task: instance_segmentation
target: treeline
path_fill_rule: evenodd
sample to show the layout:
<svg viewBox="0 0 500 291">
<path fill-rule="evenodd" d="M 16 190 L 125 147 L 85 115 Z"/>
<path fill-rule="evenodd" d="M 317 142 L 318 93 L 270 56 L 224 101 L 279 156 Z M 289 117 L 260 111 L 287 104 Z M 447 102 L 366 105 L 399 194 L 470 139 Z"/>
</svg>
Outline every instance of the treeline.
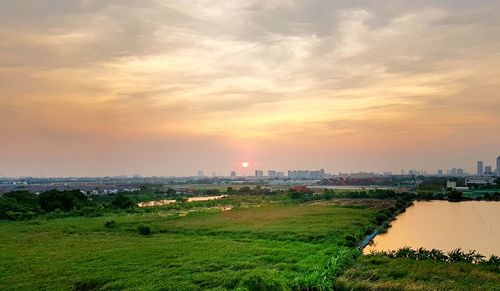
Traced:
<svg viewBox="0 0 500 291">
<path fill-rule="evenodd" d="M 108 208 L 117 208 L 121 209 L 134 207 L 137 205 L 128 197 L 120 194 L 115 196 L 108 204 L 101 204 L 94 201 L 88 197 L 79 190 L 68 190 L 64 191 L 54 190 L 49 190 L 38 195 L 27 191 L 20 191 L 10 192 L 0 196 L 0 219 L 7 220 L 28 220 L 40 215 L 57 216 L 77 215 L 96 214 L 101 210 Z"/>
<path fill-rule="evenodd" d="M 305 202 L 317 200 L 327 200 L 335 198 L 365 199 L 399 199 L 404 200 L 413 199 L 415 196 L 409 193 L 399 193 L 392 190 L 386 190 L 380 189 L 365 191 L 337 191 L 330 189 L 325 189 L 321 192 L 316 192 L 309 190 L 305 191 L 301 190 L 289 189 L 288 196 L 292 199 L 301 202 Z"/>
<path fill-rule="evenodd" d="M 394 251 L 380 251 L 371 253 L 372 256 L 384 256 L 390 258 L 408 258 L 418 260 L 429 260 L 449 263 L 458 262 L 462 262 L 488 265 L 500 270 L 500 257 L 498 256 L 492 255 L 489 259 L 473 250 L 466 252 L 459 248 L 448 252 L 436 249 L 428 250 L 423 248 L 415 249 L 409 247 L 405 247 Z"/>
<path fill-rule="evenodd" d="M 467 201 L 471 201 L 475 200 L 480 201 L 500 201 L 500 192 L 486 193 L 482 196 L 474 198 L 466 197 L 461 192 L 457 191 L 449 191 L 445 193 L 435 193 L 437 194 L 426 192 L 418 192 L 416 198 L 420 200 L 447 200 L 452 202 Z"/>
</svg>

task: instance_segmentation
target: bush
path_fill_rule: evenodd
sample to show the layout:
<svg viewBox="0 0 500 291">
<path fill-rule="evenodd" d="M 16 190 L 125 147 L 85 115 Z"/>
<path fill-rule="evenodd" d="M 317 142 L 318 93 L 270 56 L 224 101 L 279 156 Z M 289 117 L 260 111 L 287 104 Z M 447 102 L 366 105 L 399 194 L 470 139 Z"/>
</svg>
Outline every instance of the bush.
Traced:
<svg viewBox="0 0 500 291">
<path fill-rule="evenodd" d="M 92 206 L 92 202 L 82 193 L 78 190 L 66 191 L 50 190 L 39 195 L 40 205 L 43 210 L 50 212 L 55 210 L 60 209 L 65 212 L 69 212 L 73 209 L 80 209 L 84 207 Z"/>
<path fill-rule="evenodd" d="M 137 229 L 138 233 L 141 235 L 150 235 L 152 233 L 151 229 L 147 226 L 139 226 Z"/>
<path fill-rule="evenodd" d="M 355 237 L 351 235 L 347 235 L 345 238 L 346 242 L 346 246 L 351 247 L 357 246 L 356 245 L 356 241 L 357 241 Z"/>
<path fill-rule="evenodd" d="M 240 283 L 240 287 L 245 288 L 249 290 L 260 290 L 264 291 L 269 290 L 287 290 L 286 286 L 282 280 L 276 274 L 272 272 L 252 271 L 243 278 Z"/>
<path fill-rule="evenodd" d="M 111 203 L 111 206 L 115 208 L 126 209 L 135 207 L 136 205 L 133 200 L 129 197 L 122 194 L 117 194 L 113 199 Z"/>
<path fill-rule="evenodd" d="M 101 290 L 107 282 L 105 280 L 101 280 L 91 279 L 90 280 L 86 280 L 74 283 L 73 291 L 88 291 Z"/>
<path fill-rule="evenodd" d="M 104 226 L 108 228 L 112 228 L 116 226 L 116 222 L 113 220 L 109 221 L 106 221 L 104 225 Z"/>
</svg>

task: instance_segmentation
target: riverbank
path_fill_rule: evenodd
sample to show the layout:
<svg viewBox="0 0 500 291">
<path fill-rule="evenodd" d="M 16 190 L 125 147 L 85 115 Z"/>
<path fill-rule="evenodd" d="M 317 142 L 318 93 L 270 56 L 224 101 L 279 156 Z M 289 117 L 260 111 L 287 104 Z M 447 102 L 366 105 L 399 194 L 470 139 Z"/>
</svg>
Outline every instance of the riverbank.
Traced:
<svg viewBox="0 0 500 291">
<path fill-rule="evenodd" d="M 460 262 L 454 263 L 449 263 L 426 260 L 417 260 L 409 258 L 396 258 L 394 259 L 379 255 L 369 256 L 363 255 L 358 258 L 353 265 L 344 272 L 335 282 L 334 289 L 339 291 L 348 290 L 465 290 L 482 290 L 486 291 L 499 290 L 500 282 L 500 274 L 488 266 Z"/>
<path fill-rule="evenodd" d="M 358 247 L 362 251 L 368 246 L 377 235 L 381 233 L 386 233 L 387 229 L 391 227 L 390 223 L 396 219 L 398 215 L 405 212 L 407 208 L 413 205 L 414 198 L 409 195 L 405 195 L 396 202 L 394 207 L 389 208 L 389 214 L 386 220 L 382 221 L 373 232 L 367 235 L 361 242 Z"/>
</svg>

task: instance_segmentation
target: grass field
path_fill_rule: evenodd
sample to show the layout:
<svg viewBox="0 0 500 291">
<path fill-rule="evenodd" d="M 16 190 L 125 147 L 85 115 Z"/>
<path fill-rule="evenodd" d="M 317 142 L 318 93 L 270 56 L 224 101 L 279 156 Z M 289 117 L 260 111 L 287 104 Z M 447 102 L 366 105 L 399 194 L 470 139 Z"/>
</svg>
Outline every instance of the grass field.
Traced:
<svg viewBox="0 0 500 291">
<path fill-rule="evenodd" d="M 405 258 L 389 258 L 381 256 L 360 256 L 352 267 L 346 270 L 341 277 L 336 280 L 336 290 L 500 290 L 500 273 L 484 266 L 475 265 L 468 263 L 448 263 L 429 261 L 421 261 Z"/>
<path fill-rule="evenodd" d="M 267 288 L 271 290 L 299 287 L 328 288 L 332 283 L 333 276 L 341 272 L 357 251 L 345 246 L 347 234 L 361 239 L 373 223 L 379 208 L 345 207 L 318 203 L 298 205 L 268 204 L 260 206 L 223 212 L 211 209 L 190 213 L 182 218 L 176 210 L 142 214 L 120 214 L 91 218 L 86 217 L 18 222 L 0 222 L 0 290 L 89 290 L 95 289 L 113 290 L 122 289 L 161 290 L 232 289 L 239 288 L 246 289 Z M 153 234 L 146 236 L 137 233 L 137 226 L 149 226 Z M 104 227 L 105 221 L 115 221 L 115 227 Z"/>
</svg>

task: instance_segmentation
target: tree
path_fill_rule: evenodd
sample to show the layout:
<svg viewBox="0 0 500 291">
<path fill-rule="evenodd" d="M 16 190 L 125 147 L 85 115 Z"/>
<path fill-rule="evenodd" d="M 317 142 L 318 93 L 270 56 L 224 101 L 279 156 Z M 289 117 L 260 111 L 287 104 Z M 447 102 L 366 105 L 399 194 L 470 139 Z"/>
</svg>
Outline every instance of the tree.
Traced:
<svg viewBox="0 0 500 291">
<path fill-rule="evenodd" d="M 129 197 L 122 194 L 119 194 L 115 196 L 111 202 L 111 206 L 115 208 L 126 209 L 135 207 L 136 205 L 133 200 Z"/>
<path fill-rule="evenodd" d="M 35 194 L 25 191 L 16 191 L 7 193 L 0 197 L 0 219 L 8 219 L 12 220 L 23 219 L 29 218 L 41 212 L 38 196 Z"/>
<path fill-rule="evenodd" d="M 92 202 L 79 190 L 63 191 L 55 190 L 55 189 L 40 194 L 39 196 L 40 204 L 41 208 L 47 212 L 53 211 L 57 209 L 67 212 L 71 211 L 73 209 L 82 209 L 80 208 L 91 206 Z"/>
<path fill-rule="evenodd" d="M 456 191 L 451 191 L 448 195 L 448 200 L 453 202 L 460 201 L 462 200 L 463 196 L 464 195 L 460 192 Z"/>
</svg>

